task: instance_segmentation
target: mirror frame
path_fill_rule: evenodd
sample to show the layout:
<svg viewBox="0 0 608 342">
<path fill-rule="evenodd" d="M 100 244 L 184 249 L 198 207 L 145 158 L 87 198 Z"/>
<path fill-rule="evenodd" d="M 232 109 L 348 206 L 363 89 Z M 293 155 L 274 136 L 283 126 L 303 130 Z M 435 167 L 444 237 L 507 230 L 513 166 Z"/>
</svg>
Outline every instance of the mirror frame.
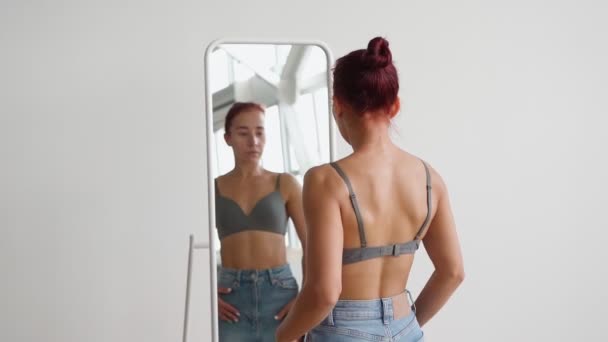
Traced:
<svg viewBox="0 0 608 342">
<path fill-rule="evenodd" d="M 215 48 L 222 44 L 281 45 L 311 45 L 319 47 L 325 52 L 327 64 L 327 74 L 329 126 L 329 144 L 330 151 L 329 155 L 330 161 L 334 161 L 336 157 L 336 132 L 335 123 L 333 119 L 332 110 L 331 68 L 333 61 L 333 57 L 329 48 L 325 43 L 317 40 L 295 40 L 281 39 L 277 40 L 267 39 L 261 40 L 255 39 L 251 40 L 247 39 L 218 39 L 211 42 L 206 49 L 204 63 L 205 100 L 206 116 L 206 142 L 207 152 L 206 156 L 207 168 L 208 208 L 208 241 L 210 278 L 211 318 L 211 326 L 212 342 L 219 342 L 218 330 L 217 293 L 217 271 L 215 245 L 213 231 L 215 224 L 215 193 L 213 176 L 213 172 L 215 165 L 214 158 L 212 157 L 215 146 L 213 127 L 213 114 L 212 93 L 209 86 L 210 82 L 210 57 Z"/>
</svg>

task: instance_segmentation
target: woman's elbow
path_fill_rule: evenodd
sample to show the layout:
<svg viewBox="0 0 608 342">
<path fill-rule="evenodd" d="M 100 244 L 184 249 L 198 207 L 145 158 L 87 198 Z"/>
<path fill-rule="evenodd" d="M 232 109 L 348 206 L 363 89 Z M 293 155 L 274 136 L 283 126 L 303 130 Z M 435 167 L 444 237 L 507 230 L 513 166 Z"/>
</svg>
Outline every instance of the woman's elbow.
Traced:
<svg viewBox="0 0 608 342">
<path fill-rule="evenodd" d="M 459 285 L 464 281 L 465 277 L 465 273 L 464 268 L 462 268 L 460 269 L 451 276 L 454 278 L 454 279 Z"/>
<path fill-rule="evenodd" d="M 450 269 L 438 270 L 438 272 L 442 278 L 456 286 L 460 285 L 464 280 L 465 278 L 465 272 L 463 267 L 455 267 Z"/>
<path fill-rule="evenodd" d="M 314 298 L 318 306 L 326 308 L 333 308 L 339 299 L 341 291 L 341 284 L 334 284 L 330 285 L 323 286 L 319 285 L 315 286 L 314 293 Z"/>
</svg>

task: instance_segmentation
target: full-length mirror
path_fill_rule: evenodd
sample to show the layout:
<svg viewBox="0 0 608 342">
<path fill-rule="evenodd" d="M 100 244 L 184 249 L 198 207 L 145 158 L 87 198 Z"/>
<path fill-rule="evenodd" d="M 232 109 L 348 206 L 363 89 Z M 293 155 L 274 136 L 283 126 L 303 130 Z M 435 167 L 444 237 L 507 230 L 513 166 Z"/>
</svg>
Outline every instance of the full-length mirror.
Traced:
<svg viewBox="0 0 608 342">
<path fill-rule="evenodd" d="M 305 225 L 302 207 L 302 189 L 304 173 L 312 167 L 332 160 L 334 129 L 331 117 L 329 94 L 329 67 L 331 59 L 327 48 L 322 44 L 314 42 L 277 42 L 273 43 L 219 42 L 209 48 L 206 58 L 209 138 L 208 158 L 210 188 L 214 188 L 214 195 L 210 199 L 210 238 L 211 258 L 218 267 L 212 271 L 212 281 L 218 291 L 213 294 L 214 328 L 220 341 L 243 341 L 253 334 L 258 334 L 256 341 L 274 341 L 274 332 L 302 284 L 303 272 L 302 262 L 305 239 Z"/>
</svg>

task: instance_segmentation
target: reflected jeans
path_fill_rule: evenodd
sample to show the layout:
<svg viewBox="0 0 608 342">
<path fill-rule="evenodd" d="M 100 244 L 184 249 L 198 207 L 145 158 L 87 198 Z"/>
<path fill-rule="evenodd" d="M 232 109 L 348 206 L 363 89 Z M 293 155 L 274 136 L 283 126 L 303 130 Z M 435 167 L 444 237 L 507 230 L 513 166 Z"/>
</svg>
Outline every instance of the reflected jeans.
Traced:
<svg viewBox="0 0 608 342">
<path fill-rule="evenodd" d="M 235 307 L 240 313 L 239 322 L 229 322 L 219 319 L 219 342 L 274 342 L 276 329 L 281 322 L 273 317 L 286 305 L 298 295 L 298 286 L 288 264 L 279 267 L 262 270 L 239 270 L 220 267 L 218 278 L 218 286 L 232 289 L 230 294 L 219 294 L 220 298 Z"/>
</svg>

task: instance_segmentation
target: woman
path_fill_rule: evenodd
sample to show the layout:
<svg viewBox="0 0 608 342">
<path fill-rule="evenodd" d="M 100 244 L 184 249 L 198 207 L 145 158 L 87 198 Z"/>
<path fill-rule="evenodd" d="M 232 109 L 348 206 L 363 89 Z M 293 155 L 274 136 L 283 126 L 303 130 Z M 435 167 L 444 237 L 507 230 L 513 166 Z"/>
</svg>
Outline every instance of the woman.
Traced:
<svg viewBox="0 0 608 342">
<path fill-rule="evenodd" d="M 399 112 L 398 79 L 387 40 L 377 37 L 370 41 L 367 49 L 353 51 L 337 61 L 334 71 L 334 116 L 342 136 L 355 152 L 338 162 L 313 168 L 304 177 L 303 203 L 307 227 L 307 277 L 300 294 L 290 312 L 277 331 L 277 341 L 293 341 L 306 334 L 309 341 L 349 341 L 362 340 L 423 341 L 422 326 L 436 314 L 464 279 L 463 263 L 446 187 L 439 174 L 426 163 L 396 146 L 389 137 L 390 120 Z M 422 240 L 436 269 L 413 305 L 408 302 L 406 286 L 416 250 Z"/>
<path fill-rule="evenodd" d="M 225 122 L 225 141 L 233 149 L 235 169 L 216 179 L 216 224 L 221 244 L 221 264 L 218 280 L 219 341 L 273 341 L 276 328 L 293 303 L 299 288 L 286 260 L 285 236 L 288 218 L 292 219 L 303 247 L 305 243 L 304 223 L 300 185 L 294 177 L 288 174 L 278 174 L 263 169 L 259 163 L 265 146 L 264 109 L 256 103 L 235 103 L 227 114 Z"/>
</svg>

